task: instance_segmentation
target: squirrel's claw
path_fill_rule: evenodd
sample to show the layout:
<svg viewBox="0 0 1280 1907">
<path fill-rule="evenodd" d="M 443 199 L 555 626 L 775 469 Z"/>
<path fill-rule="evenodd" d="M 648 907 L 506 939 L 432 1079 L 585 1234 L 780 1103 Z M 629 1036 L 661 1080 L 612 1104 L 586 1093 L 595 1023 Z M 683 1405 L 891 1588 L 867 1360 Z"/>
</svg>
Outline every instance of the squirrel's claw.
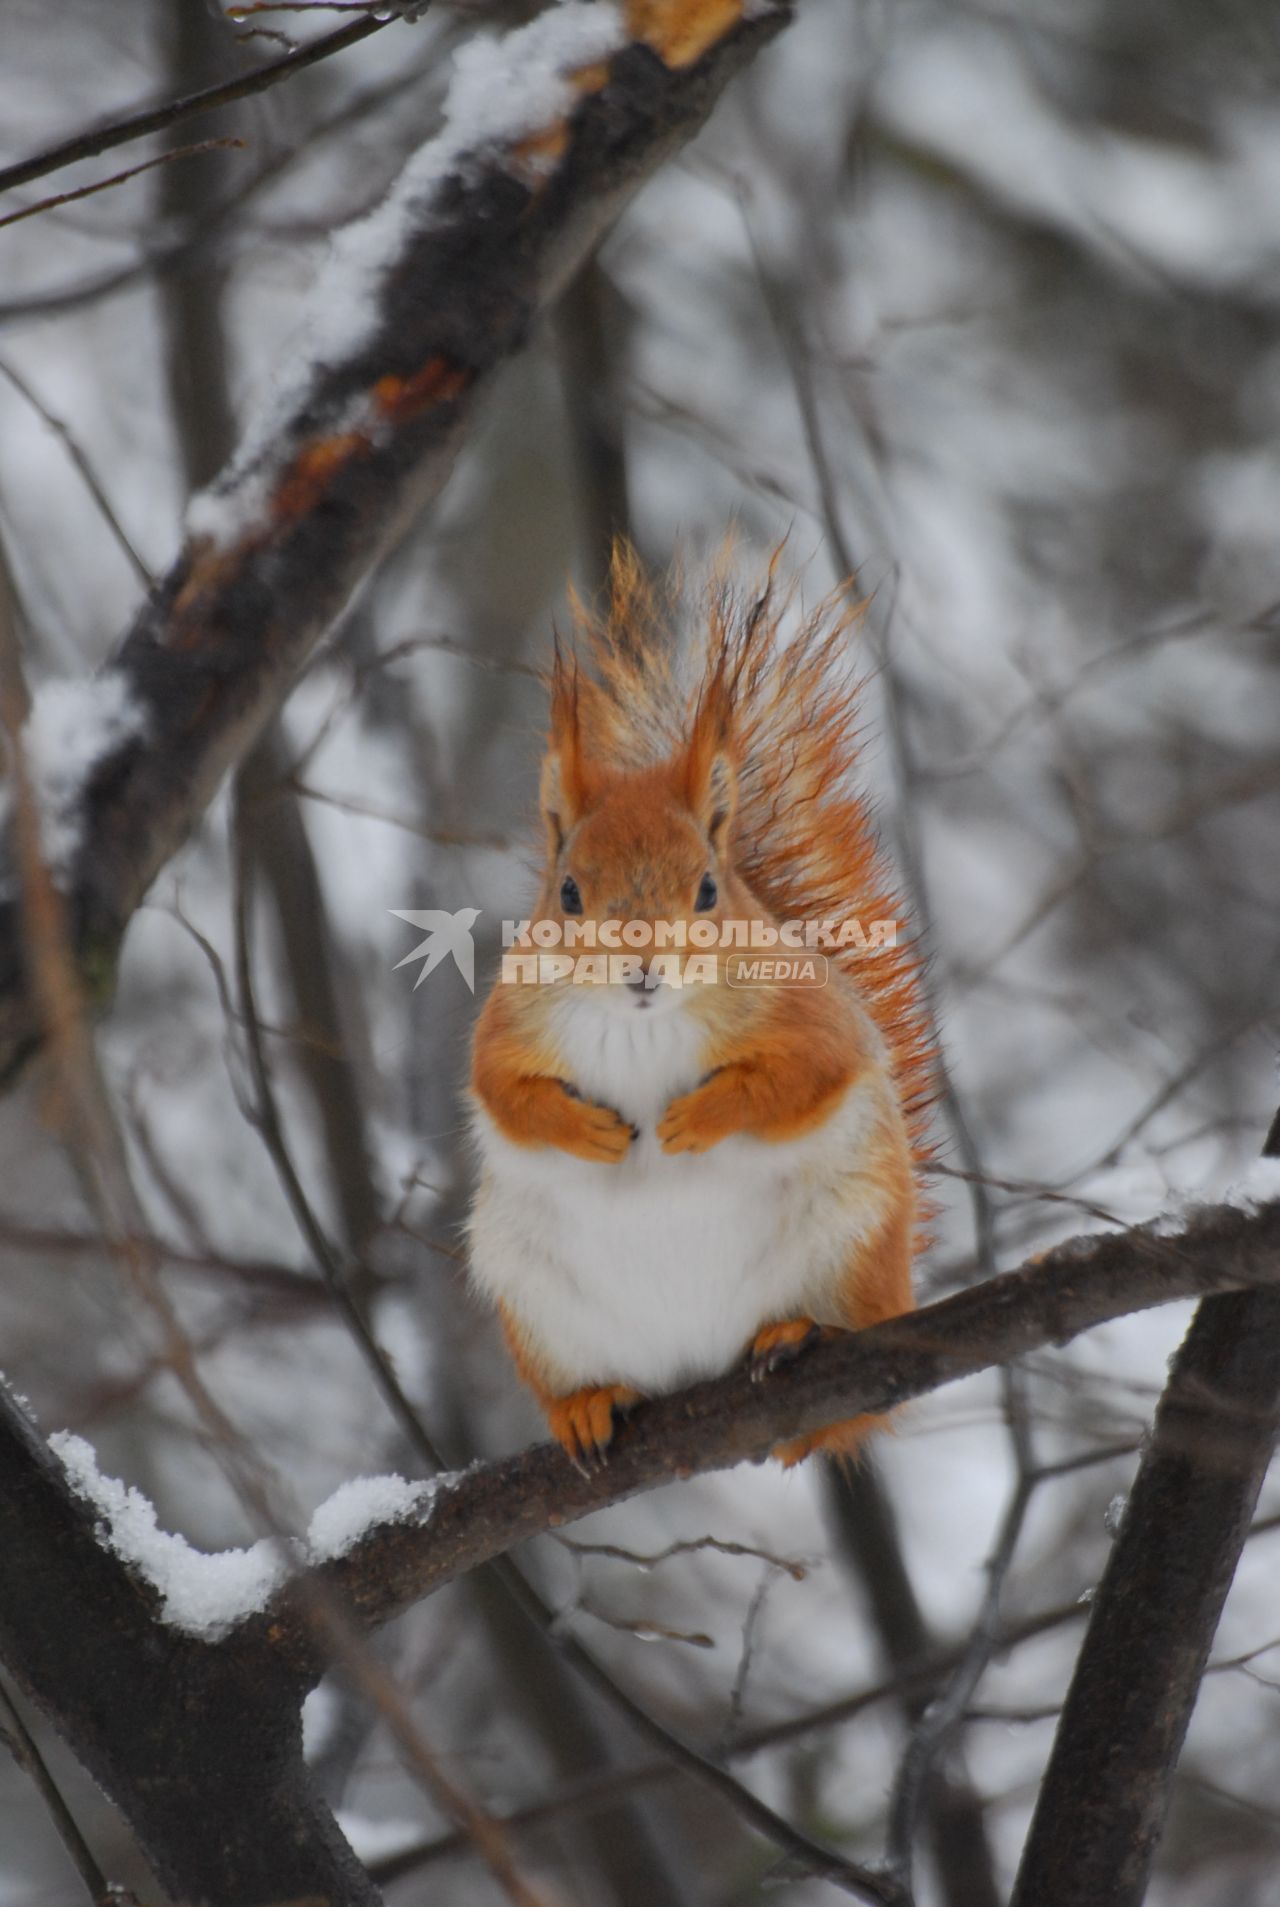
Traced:
<svg viewBox="0 0 1280 1907">
<path fill-rule="evenodd" d="M 625 1157 L 633 1140 L 637 1135 L 635 1127 L 611 1108 L 603 1105 L 589 1104 L 582 1107 L 579 1143 L 573 1147 L 580 1157 L 596 1162 L 617 1163 Z"/>
<path fill-rule="evenodd" d="M 717 1143 L 724 1134 L 709 1129 L 706 1120 L 700 1117 L 701 1107 L 696 1090 L 675 1100 L 670 1104 L 656 1128 L 656 1134 L 663 1151 L 669 1155 L 684 1153 L 702 1153 Z"/>
<path fill-rule="evenodd" d="M 786 1363 L 795 1359 L 814 1338 L 823 1335 L 822 1327 L 810 1318 L 798 1318 L 774 1323 L 763 1327 L 754 1338 L 748 1360 L 752 1381 L 759 1382 Z"/>
<path fill-rule="evenodd" d="M 553 1400 L 546 1410 L 551 1431 L 576 1469 L 585 1476 L 602 1467 L 607 1460 L 607 1448 L 612 1438 L 614 1411 L 625 1411 L 640 1400 L 640 1393 L 629 1386 L 619 1384 L 598 1388 L 585 1388 Z"/>
</svg>

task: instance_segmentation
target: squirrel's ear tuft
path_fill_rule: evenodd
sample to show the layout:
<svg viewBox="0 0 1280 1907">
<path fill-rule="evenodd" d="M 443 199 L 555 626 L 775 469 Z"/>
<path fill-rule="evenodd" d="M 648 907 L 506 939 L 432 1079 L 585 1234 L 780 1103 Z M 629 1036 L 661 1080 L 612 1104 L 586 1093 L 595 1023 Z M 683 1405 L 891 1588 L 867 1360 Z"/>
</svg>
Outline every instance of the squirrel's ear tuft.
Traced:
<svg viewBox="0 0 1280 1907">
<path fill-rule="evenodd" d="M 685 789 L 688 805 L 716 852 L 723 852 L 737 806 L 737 775 L 733 747 L 728 700 L 718 679 L 709 684 L 698 704 L 685 760 Z"/>
<path fill-rule="evenodd" d="M 552 853 L 558 854 L 568 834 L 585 809 L 587 798 L 587 774 L 581 732 L 577 662 L 566 663 L 558 649 L 552 671 L 549 743 L 541 770 L 540 799 Z"/>
</svg>

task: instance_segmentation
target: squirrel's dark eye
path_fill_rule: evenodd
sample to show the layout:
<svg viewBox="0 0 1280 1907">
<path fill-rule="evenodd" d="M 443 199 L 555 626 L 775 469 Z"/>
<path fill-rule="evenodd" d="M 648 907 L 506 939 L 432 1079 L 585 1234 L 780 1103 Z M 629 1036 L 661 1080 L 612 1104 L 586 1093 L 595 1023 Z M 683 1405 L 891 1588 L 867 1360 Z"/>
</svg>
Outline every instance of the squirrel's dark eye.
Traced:
<svg viewBox="0 0 1280 1907">
<path fill-rule="evenodd" d="M 708 872 L 702 877 L 695 903 L 695 911 L 708 911 L 715 907 L 718 896 L 717 885 L 712 875 Z"/>
<path fill-rule="evenodd" d="M 580 916 L 584 910 L 580 891 L 576 882 L 571 876 L 566 876 L 562 883 L 560 894 L 561 907 L 566 915 Z"/>
</svg>

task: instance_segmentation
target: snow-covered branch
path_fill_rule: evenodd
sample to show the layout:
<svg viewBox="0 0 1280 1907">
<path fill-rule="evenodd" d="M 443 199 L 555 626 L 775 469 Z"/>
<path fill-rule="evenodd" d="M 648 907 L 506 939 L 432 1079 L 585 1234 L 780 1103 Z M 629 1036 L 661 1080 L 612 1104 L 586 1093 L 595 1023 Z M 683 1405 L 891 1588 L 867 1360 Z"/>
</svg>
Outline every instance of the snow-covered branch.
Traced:
<svg viewBox="0 0 1280 1907">
<path fill-rule="evenodd" d="M 40 762 L 63 794 L 56 826 L 76 953 L 92 994 L 108 990 L 118 942 L 148 886 L 195 825 L 221 781 L 279 706 L 305 660 L 406 519 L 443 486 L 488 377 L 519 348 L 634 189 L 699 128 L 729 78 L 789 18 L 787 0 L 568 0 L 507 37 L 463 50 L 439 136 L 419 151 L 382 208 L 340 236 L 302 334 L 289 348 L 277 392 L 226 473 L 192 506 L 184 548 L 127 636 L 101 689 L 129 718 L 102 753 L 70 765 Z M 0 1076 L 8 1076 L 43 1036 L 23 975 L 13 888 L 0 906 Z"/>
</svg>

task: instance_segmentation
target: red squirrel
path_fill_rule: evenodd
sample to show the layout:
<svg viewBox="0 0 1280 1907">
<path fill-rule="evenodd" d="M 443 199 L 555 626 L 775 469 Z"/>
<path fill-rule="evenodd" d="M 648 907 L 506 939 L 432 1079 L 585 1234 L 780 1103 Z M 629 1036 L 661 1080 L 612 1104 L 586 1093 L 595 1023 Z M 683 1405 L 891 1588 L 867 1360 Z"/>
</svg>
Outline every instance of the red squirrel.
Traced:
<svg viewBox="0 0 1280 1907">
<path fill-rule="evenodd" d="M 535 914 L 539 952 L 554 944 L 556 959 L 512 958 L 490 993 L 475 1028 L 470 1103 L 482 1168 L 469 1229 L 473 1283 L 497 1305 L 512 1357 L 566 1452 L 579 1466 L 603 1460 L 617 1410 L 748 1359 L 763 1374 L 820 1330 L 860 1328 L 911 1309 L 930 1067 L 917 958 L 882 927 L 899 916 L 863 803 L 848 785 L 855 756 L 856 693 L 847 668 L 851 617 L 829 602 L 784 639 L 776 556 L 762 590 L 747 602 L 722 581 L 710 589 L 702 641 L 684 655 L 667 634 L 672 605 L 624 546 L 615 553 L 607 610 L 597 617 L 575 602 L 575 647 L 556 656 L 540 792 L 547 856 Z M 826 984 L 754 984 L 744 933 L 758 944 L 784 923 L 826 923 L 809 976 Z M 818 1449 L 851 1455 L 875 1420 L 859 1416 L 779 1445 L 773 1454 L 789 1465 Z"/>
</svg>

